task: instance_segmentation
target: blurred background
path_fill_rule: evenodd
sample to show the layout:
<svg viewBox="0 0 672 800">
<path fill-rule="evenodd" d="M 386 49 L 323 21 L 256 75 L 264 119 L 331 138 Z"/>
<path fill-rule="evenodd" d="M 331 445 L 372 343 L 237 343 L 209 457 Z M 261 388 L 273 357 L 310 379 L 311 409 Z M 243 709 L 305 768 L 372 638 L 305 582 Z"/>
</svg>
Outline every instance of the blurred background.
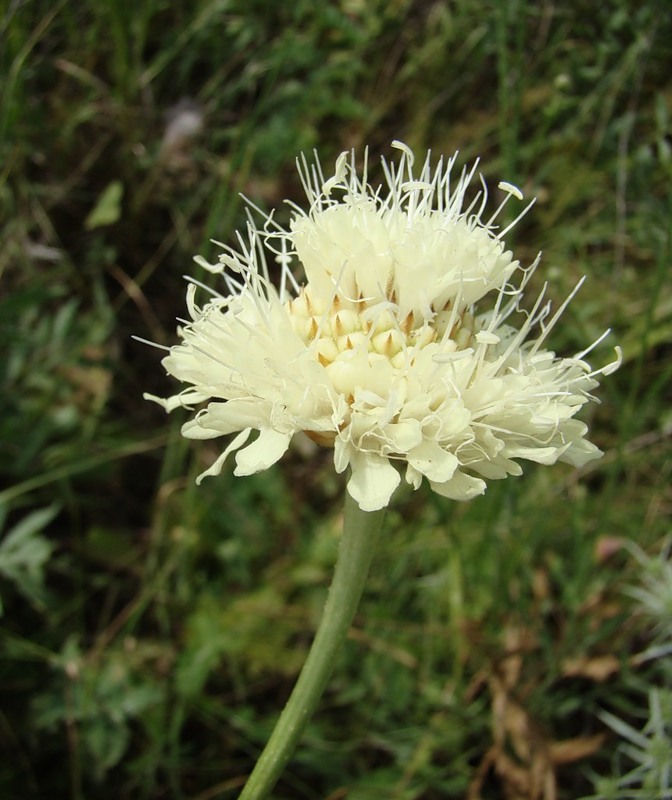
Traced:
<svg viewBox="0 0 672 800">
<path fill-rule="evenodd" d="M 205 800 L 236 797 L 295 680 L 318 622 L 338 543 L 343 485 L 326 450 L 300 443 L 275 468 L 249 478 L 194 481 L 223 444 L 185 442 L 178 433 L 186 414 L 167 415 L 141 395 L 175 393 L 160 364 L 161 352 L 130 339 L 134 334 L 168 346 L 176 341 L 174 318 L 185 315 L 185 273 L 210 281 L 191 257 L 217 258 L 212 238 L 232 244 L 246 220 L 241 193 L 287 220 L 283 198 L 303 202 L 293 159 L 316 148 L 327 173 L 341 150 L 368 146 L 372 165 L 399 138 L 414 148 L 476 159 L 492 186 L 505 179 L 539 200 L 507 240 L 523 264 L 544 253 L 530 296 L 548 279 L 556 307 L 584 274 L 589 278 L 551 337 L 558 354 L 573 354 L 611 327 L 613 333 L 590 358 L 601 367 L 621 344 L 626 362 L 599 390 L 600 401 L 582 414 L 605 457 L 582 470 L 526 466 L 524 478 L 491 484 L 485 496 L 460 506 L 421 490 L 396 494 L 362 607 L 322 704 L 274 797 L 299 800 L 670 798 L 672 706 L 672 568 L 669 564 L 672 298 L 669 281 L 672 209 L 672 16 L 666 2 L 354 0 L 278 3 L 267 0 L 99 0 L 7 0 L 0 13 L 0 599 L 0 796 L 7 798 L 132 798 Z"/>
</svg>

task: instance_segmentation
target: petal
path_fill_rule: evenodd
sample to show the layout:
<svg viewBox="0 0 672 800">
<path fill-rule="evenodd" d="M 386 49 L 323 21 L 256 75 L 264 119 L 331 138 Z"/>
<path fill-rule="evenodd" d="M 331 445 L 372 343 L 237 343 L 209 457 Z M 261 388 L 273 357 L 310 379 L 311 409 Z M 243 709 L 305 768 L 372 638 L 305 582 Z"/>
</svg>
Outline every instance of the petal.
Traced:
<svg viewBox="0 0 672 800">
<path fill-rule="evenodd" d="M 236 457 L 236 467 L 233 475 L 240 476 L 250 475 L 268 468 L 279 460 L 288 448 L 292 435 L 281 433 L 271 429 L 263 429 L 256 440 L 238 453 Z"/>
<path fill-rule="evenodd" d="M 211 466 L 196 478 L 197 486 L 206 477 L 219 475 L 226 460 L 230 453 L 243 445 L 248 439 L 252 429 L 248 428 L 239 433 L 230 443 L 227 447 Z"/>
<path fill-rule="evenodd" d="M 401 479 L 397 470 L 392 466 L 387 458 L 374 454 L 357 451 L 351 455 L 350 462 L 352 474 L 347 486 L 348 491 L 363 511 L 375 511 L 387 506 L 394 491 L 399 484 Z"/>
<path fill-rule="evenodd" d="M 560 459 L 562 461 L 576 467 L 581 467 L 590 461 L 601 457 L 603 453 L 600 449 L 590 442 L 582 439 L 571 443 L 571 446 L 562 455 Z"/>
<path fill-rule="evenodd" d="M 486 484 L 483 480 L 465 474 L 458 470 L 450 480 L 442 484 L 430 482 L 431 488 L 440 495 L 452 499 L 460 501 L 465 501 L 484 493 L 486 488 Z"/>
<path fill-rule="evenodd" d="M 396 453 L 405 453 L 414 452 L 420 447 L 422 447 L 422 433 L 421 424 L 418 420 L 413 419 L 389 424 L 384 428 L 384 435 L 390 445 Z"/>
<path fill-rule="evenodd" d="M 221 431 L 207 426 L 207 412 L 204 410 L 193 419 L 188 421 L 182 425 L 181 430 L 182 435 L 186 438 L 197 440 L 204 440 L 216 438 L 222 435 Z"/>
<path fill-rule="evenodd" d="M 338 474 L 342 473 L 346 469 L 350 462 L 351 456 L 351 446 L 348 440 L 345 440 L 338 436 L 337 436 L 334 442 L 334 463 L 335 469 Z"/>
<path fill-rule="evenodd" d="M 506 456 L 510 458 L 521 458 L 545 465 L 550 465 L 555 464 L 558 459 L 569 446 L 567 445 L 556 447 L 530 447 L 513 445 L 506 447 L 505 452 Z"/>
<path fill-rule="evenodd" d="M 193 419 L 185 424 L 182 429 L 182 433 L 185 437 L 195 439 L 207 439 L 235 432 L 248 427 L 258 428 L 263 424 L 268 424 L 267 415 L 263 414 L 266 407 L 255 399 L 237 398 L 224 402 L 212 402 Z"/>
<path fill-rule="evenodd" d="M 491 460 L 483 460 L 470 464 L 470 468 L 483 477 L 489 479 L 503 479 L 510 475 L 519 476 L 523 473 L 522 467 L 517 462 L 498 456 Z"/>
<path fill-rule="evenodd" d="M 457 458 L 454 454 L 443 449 L 437 442 L 427 440 L 408 453 L 408 463 L 431 481 L 442 484 L 451 479 L 459 463 Z"/>
<path fill-rule="evenodd" d="M 178 394 L 164 399 L 148 393 L 142 394 L 144 399 L 160 404 L 168 413 L 179 407 L 188 408 L 193 404 L 193 406 L 208 399 L 210 395 L 195 389 L 186 389 Z"/>
<path fill-rule="evenodd" d="M 406 482 L 410 485 L 416 490 L 420 488 L 422 481 L 423 475 L 419 472 L 409 463 L 407 463 L 405 478 Z"/>
</svg>

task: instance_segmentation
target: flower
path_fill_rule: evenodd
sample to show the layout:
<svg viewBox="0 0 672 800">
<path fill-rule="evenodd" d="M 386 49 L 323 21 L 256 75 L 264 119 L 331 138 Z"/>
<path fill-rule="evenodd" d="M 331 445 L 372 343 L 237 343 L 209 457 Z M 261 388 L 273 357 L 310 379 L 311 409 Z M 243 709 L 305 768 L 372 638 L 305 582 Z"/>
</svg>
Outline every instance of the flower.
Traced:
<svg viewBox="0 0 672 800">
<path fill-rule="evenodd" d="M 500 182 L 505 201 L 488 217 L 485 181 L 469 204 L 465 195 L 477 165 L 453 178 L 455 157 L 432 168 L 429 153 L 417 177 L 413 172 L 413 154 L 407 146 L 394 142 L 401 154 L 397 163 L 382 161 L 386 186 L 374 188 L 368 183 L 366 158 L 361 177 L 352 154 L 338 157 L 334 176 L 325 181 L 319 163 L 298 162 L 310 207 L 307 213 L 292 204 L 290 229 L 281 228 L 270 215 L 260 229 L 249 221 L 247 240 L 238 235 L 239 250 L 226 247 L 215 266 L 198 257 L 196 263 L 222 275 L 226 294 L 213 293 L 204 306 L 197 305 L 198 281 L 190 282 L 186 299 L 191 320 L 178 330 L 181 340 L 162 361 L 166 371 L 190 386 L 167 400 L 145 395 L 170 410 L 207 403 L 182 429 L 184 436 L 198 440 L 236 434 L 214 463 L 199 478 L 219 474 L 228 456 L 236 450 L 234 475 L 248 475 L 267 468 L 283 457 L 295 433 L 303 431 L 320 444 L 333 447 L 336 471 L 352 471 L 346 488 L 364 512 L 385 507 L 402 478 L 417 490 L 424 476 L 437 493 L 463 501 L 485 492 L 486 480 L 521 474 L 520 458 L 549 465 L 560 460 L 579 467 L 602 453 L 585 438 L 588 426 L 574 418 L 598 382 L 598 376 L 615 370 L 619 361 L 593 372 L 583 358 L 593 347 L 571 358 L 559 358 L 543 344 L 567 303 L 549 320 L 550 309 L 542 293 L 530 312 L 520 311 L 522 292 L 539 260 L 525 270 L 505 247 L 504 234 L 495 221 L 510 198 L 523 199 L 518 188 Z M 278 289 L 271 279 L 270 254 L 279 266 Z M 493 297 L 488 311 L 475 308 L 489 293 Z M 517 311 L 524 321 L 518 329 L 508 322 Z M 306 279 L 294 276 L 297 263 Z"/>
</svg>

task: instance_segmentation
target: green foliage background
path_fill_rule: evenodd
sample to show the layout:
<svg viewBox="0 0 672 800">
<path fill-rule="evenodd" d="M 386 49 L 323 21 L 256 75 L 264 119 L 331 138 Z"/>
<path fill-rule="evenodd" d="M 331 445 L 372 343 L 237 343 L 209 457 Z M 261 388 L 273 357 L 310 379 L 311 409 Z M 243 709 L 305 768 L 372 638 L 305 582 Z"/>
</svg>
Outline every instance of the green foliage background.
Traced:
<svg viewBox="0 0 672 800">
<path fill-rule="evenodd" d="M 245 220 L 241 191 L 267 210 L 301 196 L 293 158 L 316 147 L 325 166 L 344 148 L 369 146 L 371 164 L 399 138 L 413 147 L 481 159 L 485 178 L 518 184 L 539 202 L 514 232 L 513 245 L 522 263 L 545 251 L 537 283 L 546 278 L 557 305 L 585 273 L 588 281 L 552 336 L 557 352 L 576 352 L 611 326 L 613 334 L 593 357 L 602 364 L 620 342 L 626 363 L 605 382 L 587 419 L 605 458 L 579 473 L 568 468 L 527 468 L 525 478 L 492 485 L 485 497 L 460 507 L 422 490 L 396 496 L 361 610 L 329 691 L 275 797 L 299 800 L 578 798 L 629 765 L 601 711 L 641 728 L 647 714 L 647 690 L 671 686 L 669 664 L 640 656 L 657 636 L 624 592 L 641 567 L 623 540 L 656 555 L 669 531 L 672 307 L 669 277 L 672 216 L 672 17 L 665 2 L 533 2 L 394 0 L 277 3 L 267 0 L 22 1 L 0 10 L 0 517 L 3 524 L 0 542 L 0 796 L 10 798 L 234 798 L 262 747 L 303 661 L 321 610 L 338 541 L 343 484 L 330 465 L 330 452 L 297 448 L 280 465 L 258 476 L 193 482 L 222 443 L 187 444 L 178 436 L 181 420 L 141 400 L 142 392 L 171 393 L 155 351 L 130 339 L 132 333 L 166 345 L 175 342 L 174 318 L 184 314 L 184 273 L 197 274 L 193 253 L 214 257 L 213 237 L 230 243 Z M 201 133 L 172 150 L 165 145 L 166 125 L 181 110 L 202 114 Z"/>
</svg>

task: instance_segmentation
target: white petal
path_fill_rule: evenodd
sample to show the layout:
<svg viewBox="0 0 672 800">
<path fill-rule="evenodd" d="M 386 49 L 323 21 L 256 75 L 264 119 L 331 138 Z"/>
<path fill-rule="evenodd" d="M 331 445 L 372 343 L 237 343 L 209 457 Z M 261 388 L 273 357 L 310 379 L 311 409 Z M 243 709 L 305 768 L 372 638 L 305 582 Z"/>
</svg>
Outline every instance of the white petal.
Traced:
<svg viewBox="0 0 672 800">
<path fill-rule="evenodd" d="M 469 500 L 480 494 L 484 494 L 486 487 L 485 481 L 465 474 L 459 471 L 457 471 L 450 480 L 442 484 L 431 482 L 431 488 L 440 495 L 454 500 L 463 501 Z"/>
<path fill-rule="evenodd" d="M 347 485 L 347 489 L 363 511 L 369 512 L 381 509 L 387 506 L 394 491 L 399 484 L 401 479 L 399 473 L 390 463 L 388 459 L 375 454 L 357 452 L 351 455 L 350 464 L 352 471 L 352 475 Z"/>
<path fill-rule="evenodd" d="M 438 443 L 431 441 L 426 441 L 408 453 L 408 463 L 432 481 L 441 484 L 449 480 L 453 475 L 459 463 L 455 455 L 443 449 Z"/>
<path fill-rule="evenodd" d="M 199 391 L 195 389 L 186 389 L 178 394 L 164 399 L 148 393 L 143 393 L 143 398 L 160 404 L 168 413 L 180 407 L 189 408 L 190 405 L 195 405 L 209 398 L 208 394 Z"/>
<path fill-rule="evenodd" d="M 181 432 L 184 437 L 197 440 L 205 440 L 215 438 L 223 435 L 220 430 L 210 428 L 202 423 L 208 421 L 203 419 L 204 414 L 200 414 L 195 418 L 186 422 L 182 425 Z"/>
<path fill-rule="evenodd" d="M 258 428 L 264 424 L 268 424 L 267 414 L 264 405 L 253 399 L 236 398 L 225 402 L 212 402 L 193 419 L 185 423 L 182 429 L 182 433 L 186 438 L 199 439 L 209 439 L 239 431 L 247 427 Z"/>
<path fill-rule="evenodd" d="M 351 454 L 351 446 L 349 442 L 337 436 L 334 442 L 334 463 L 335 469 L 338 474 L 342 473 L 346 469 L 350 462 Z"/>
<path fill-rule="evenodd" d="M 248 439 L 252 429 L 248 428 L 239 433 L 230 443 L 224 451 L 211 466 L 197 477 L 196 482 L 198 485 L 206 477 L 219 475 L 226 460 L 230 453 L 242 446 Z"/>
<path fill-rule="evenodd" d="M 406 468 L 405 479 L 408 484 L 412 486 L 415 490 L 419 489 L 422 483 L 423 475 L 419 472 L 409 463 Z"/>
<path fill-rule="evenodd" d="M 505 452 L 506 456 L 510 458 L 523 458 L 538 463 L 546 465 L 554 464 L 562 454 L 570 445 L 558 447 L 532 447 L 518 446 L 506 447 Z"/>
<path fill-rule="evenodd" d="M 603 453 L 600 449 L 590 442 L 582 439 L 572 443 L 565 453 L 561 456 L 561 460 L 576 467 L 581 467 L 590 461 L 601 457 Z"/>
<path fill-rule="evenodd" d="M 490 461 L 484 460 L 470 464 L 470 468 L 483 477 L 489 479 L 503 479 L 510 475 L 518 476 L 522 475 L 522 467 L 516 462 L 499 456 Z"/>
<path fill-rule="evenodd" d="M 417 420 L 413 419 L 389 424 L 385 427 L 385 436 L 396 453 L 406 453 L 410 451 L 415 452 L 417 448 L 422 446 L 422 436 L 421 423 Z"/>
<path fill-rule="evenodd" d="M 209 404 L 207 408 L 207 426 L 217 430 L 223 435 L 239 430 L 245 427 L 260 427 L 264 422 L 269 423 L 264 402 L 260 403 L 257 398 L 235 398 L 224 402 L 214 402 Z"/>
<path fill-rule="evenodd" d="M 250 475 L 268 468 L 279 460 L 288 448 L 292 435 L 281 433 L 271 429 L 265 429 L 260 432 L 258 439 L 237 454 L 236 459 L 237 466 L 234 470 L 234 475 L 239 476 Z"/>
</svg>

